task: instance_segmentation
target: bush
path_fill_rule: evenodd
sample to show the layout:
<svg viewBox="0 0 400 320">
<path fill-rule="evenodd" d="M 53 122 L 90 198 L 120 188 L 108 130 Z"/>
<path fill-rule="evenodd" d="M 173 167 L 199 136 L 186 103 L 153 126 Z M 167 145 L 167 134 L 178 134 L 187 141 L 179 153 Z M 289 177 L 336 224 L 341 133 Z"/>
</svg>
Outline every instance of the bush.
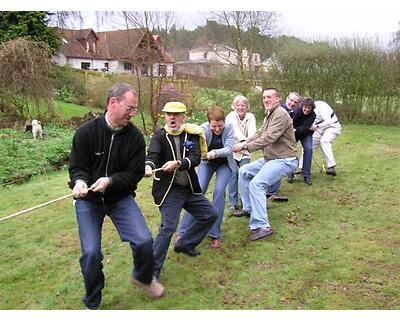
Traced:
<svg viewBox="0 0 400 320">
<path fill-rule="evenodd" d="M 66 102 L 72 103 L 76 103 L 77 98 L 85 94 L 85 77 L 83 73 L 78 70 L 72 68 L 68 66 L 57 66 L 54 76 L 54 83 L 56 91 L 56 99 Z"/>
<path fill-rule="evenodd" d="M 74 130 L 60 125 L 48 124 L 45 128 L 45 140 L 33 140 L 30 133 L 8 129 L 4 129 L 0 130 L 0 152 L 2 156 L 0 160 L 0 180 L 2 184 L 7 184 L 26 180 L 35 175 L 58 169 L 68 162 Z"/>
<path fill-rule="evenodd" d="M 351 122 L 371 122 L 392 123 L 400 122 L 398 98 L 400 79 L 398 71 L 400 60 L 400 51 L 389 52 L 384 50 L 376 43 L 361 39 L 345 39 L 340 41 L 288 48 L 278 54 L 272 74 L 281 81 L 281 91 L 297 91 L 304 95 L 310 96 L 317 100 L 325 100 L 338 110 L 340 119 Z"/>
</svg>

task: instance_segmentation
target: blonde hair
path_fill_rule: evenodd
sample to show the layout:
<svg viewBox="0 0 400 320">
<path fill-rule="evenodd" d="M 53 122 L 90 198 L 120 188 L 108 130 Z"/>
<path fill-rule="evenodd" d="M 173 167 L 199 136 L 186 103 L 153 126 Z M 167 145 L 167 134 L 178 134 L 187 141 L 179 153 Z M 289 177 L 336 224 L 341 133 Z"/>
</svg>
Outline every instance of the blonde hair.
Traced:
<svg viewBox="0 0 400 320">
<path fill-rule="evenodd" d="M 235 108 L 238 102 L 243 102 L 246 106 L 248 111 L 250 107 L 250 105 L 248 100 L 245 96 L 241 95 L 236 96 L 233 100 L 232 106 L 232 110 L 235 110 Z"/>
</svg>

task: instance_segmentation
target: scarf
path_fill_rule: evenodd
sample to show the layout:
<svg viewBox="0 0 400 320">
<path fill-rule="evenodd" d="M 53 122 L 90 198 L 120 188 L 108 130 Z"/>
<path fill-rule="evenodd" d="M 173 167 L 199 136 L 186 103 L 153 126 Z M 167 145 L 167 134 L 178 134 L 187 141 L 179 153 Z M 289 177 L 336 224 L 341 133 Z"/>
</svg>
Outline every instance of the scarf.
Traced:
<svg viewBox="0 0 400 320">
<path fill-rule="evenodd" d="M 207 158 L 207 153 L 208 151 L 206 139 L 204 130 L 198 125 L 196 124 L 186 123 L 181 126 L 181 128 L 177 131 L 171 131 L 169 128 L 167 124 L 165 124 L 164 128 L 168 134 L 172 135 L 173 136 L 177 136 L 181 134 L 184 131 L 189 134 L 197 135 L 199 136 L 199 140 L 201 152 L 201 158 L 203 159 Z"/>
</svg>

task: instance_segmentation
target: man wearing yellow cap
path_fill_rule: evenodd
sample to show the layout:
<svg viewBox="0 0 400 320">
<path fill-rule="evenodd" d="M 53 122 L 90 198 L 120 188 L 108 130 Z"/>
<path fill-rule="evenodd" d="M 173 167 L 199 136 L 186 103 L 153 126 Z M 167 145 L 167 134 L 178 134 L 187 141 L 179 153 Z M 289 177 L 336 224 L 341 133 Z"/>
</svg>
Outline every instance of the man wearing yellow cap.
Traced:
<svg viewBox="0 0 400 320">
<path fill-rule="evenodd" d="M 184 209 L 194 217 L 195 221 L 185 233 L 175 244 L 174 251 L 184 253 L 193 257 L 201 254 L 195 247 L 201 242 L 213 225 L 217 217 L 217 212 L 202 192 L 195 169 L 200 163 L 202 157 L 207 157 L 207 146 L 204 131 L 197 125 L 185 123 L 186 106 L 180 102 L 168 102 L 162 110 L 165 114 L 166 123 L 164 127 L 155 132 L 151 140 L 146 159 L 145 176 L 150 177 L 154 172 L 154 178 L 152 192 L 155 203 L 159 208 L 161 215 L 161 224 L 153 246 L 155 262 L 154 277 L 159 277 L 168 249 L 172 237 L 177 228 L 181 211 Z"/>
</svg>

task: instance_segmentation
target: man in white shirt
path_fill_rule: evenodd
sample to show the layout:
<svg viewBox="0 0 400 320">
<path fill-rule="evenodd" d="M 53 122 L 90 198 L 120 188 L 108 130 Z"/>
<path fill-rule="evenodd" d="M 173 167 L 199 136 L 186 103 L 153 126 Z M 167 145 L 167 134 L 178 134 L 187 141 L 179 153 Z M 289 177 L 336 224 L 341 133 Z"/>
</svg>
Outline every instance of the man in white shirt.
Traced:
<svg viewBox="0 0 400 320">
<path fill-rule="evenodd" d="M 341 126 L 336 115 L 330 105 L 323 101 L 315 101 L 315 107 L 314 111 L 316 115 L 315 121 L 311 128 L 314 132 L 313 137 L 313 150 L 320 146 L 321 150 L 325 157 L 327 165 L 326 174 L 334 176 L 337 174 L 335 168 L 336 164 L 333 153 L 332 148 L 332 143 L 341 132 Z"/>
</svg>

